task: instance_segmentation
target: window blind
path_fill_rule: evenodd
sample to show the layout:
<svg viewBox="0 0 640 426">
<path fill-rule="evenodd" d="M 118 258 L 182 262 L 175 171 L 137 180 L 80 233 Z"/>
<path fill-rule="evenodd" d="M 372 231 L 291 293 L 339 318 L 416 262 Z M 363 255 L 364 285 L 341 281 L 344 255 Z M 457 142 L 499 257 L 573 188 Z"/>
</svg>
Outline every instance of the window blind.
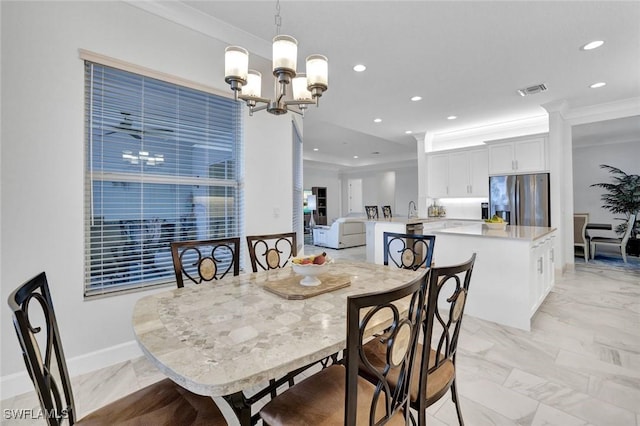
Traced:
<svg viewBox="0 0 640 426">
<path fill-rule="evenodd" d="M 211 239 L 241 235 L 244 209 L 242 157 L 243 153 L 242 116 L 240 103 L 227 98 L 91 62 L 85 60 L 85 79 L 87 134 L 85 198 L 86 247 L 85 254 L 85 297 L 167 283 L 175 281 L 169 245 L 174 240 Z"/>
<path fill-rule="evenodd" d="M 304 245 L 304 228 L 303 205 L 303 159 L 302 140 L 294 123 L 292 125 L 292 141 L 293 147 L 292 151 L 293 165 L 292 175 L 293 187 L 293 196 L 292 229 L 297 235 L 298 252 L 300 252 Z"/>
</svg>

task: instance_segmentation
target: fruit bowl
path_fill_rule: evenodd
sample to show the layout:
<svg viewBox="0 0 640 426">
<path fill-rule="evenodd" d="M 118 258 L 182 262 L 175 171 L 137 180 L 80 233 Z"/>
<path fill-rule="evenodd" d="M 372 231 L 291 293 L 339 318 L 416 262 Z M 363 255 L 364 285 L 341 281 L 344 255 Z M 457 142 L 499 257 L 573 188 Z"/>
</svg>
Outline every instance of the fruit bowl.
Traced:
<svg viewBox="0 0 640 426">
<path fill-rule="evenodd" d="M 330 264 L 334 260 L 328 256 L 325 256 L 325 260 L 323 264 L 305 263 L 299 263 L 312 257 L 310 256 L 291 259 L 294 272 L 304 277 L 300 282 L 301 285 L 306 286 L 317 286 L 322 282 L 316 277 L 319 275 L 326 272 Z"/>
<path fill-rule="evenodd" d="M 497 230 L 505 230 L 507 225 L 507 223 L 505 222 L 485 222 L 484 224 L 488 229 Z"/>
</svg>

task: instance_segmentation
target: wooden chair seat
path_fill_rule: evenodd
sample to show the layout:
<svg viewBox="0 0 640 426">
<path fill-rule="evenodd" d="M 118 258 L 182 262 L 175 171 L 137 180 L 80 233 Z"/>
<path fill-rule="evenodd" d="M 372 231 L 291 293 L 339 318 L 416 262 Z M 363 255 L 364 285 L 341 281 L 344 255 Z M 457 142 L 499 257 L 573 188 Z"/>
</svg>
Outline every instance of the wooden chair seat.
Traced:
<svg viewBox="0 0 640 426">
<path fill-rule="evenodd" d="M 272 426 L 283 425 L 308 426 L 329 426 L 342 425 L 345 417 L 344 409 L 345 369 L 342 365 L 333 365 L 306 379 L 284 392 L 285 398 L 276 398 L 265 406 L 260 413 L 261 417 L 266 424 Z M 357 425 L 369 425 L 369 415 L 375 387 L 365 379 L 359 378 L 358 383 L 357 414 Z M 386 425 L 405 425 L 404 413 L 398 411 Z M 383 402 L 382 397 L 378 402 L 379 407 L 378 412 L 382 412 Z"/>
<path fill-rule="evenodd" d="M 169 379 L 164 379 L 117 400 L 93 412 L 79 420 L 74 424 L 83 426 L 106 425 L 152 425 L 156 426 L 189 425 L 193 426 L 216 425 L 227 425 L 226 421 L 218 408 L 211 398 L 194 394 L 179 386 Z"/>
</svg>

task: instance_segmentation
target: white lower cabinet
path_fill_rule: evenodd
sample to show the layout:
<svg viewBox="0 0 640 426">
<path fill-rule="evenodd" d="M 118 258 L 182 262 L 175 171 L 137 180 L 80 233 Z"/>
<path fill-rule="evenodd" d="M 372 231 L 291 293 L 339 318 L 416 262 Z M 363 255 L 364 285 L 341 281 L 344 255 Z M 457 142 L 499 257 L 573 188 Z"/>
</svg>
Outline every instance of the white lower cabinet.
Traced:
<svg viewBox="0 0 640 426">
<path fill-rule="evenodd" d="M 532 318 L 554 285 L 554 257 L 553 248 L 556 231 L 531 230 L 536 227 L 522 227 L 512 226 L 509 232 L 478 231 L 483 227 L 473 226 L 447 228 L 434 231 L 436 238 L 433 257 L 436 266 L 454 265 L 466 261 L 475 252 L 476 258 L 465 308 L 465 314 L 504 325 L 530 331 Z M 540 236 L 535 237 L 532 233 Z"/>
<path fill-rule="evenodd" d="M 533 242 L 531 247 L 530 266 L 529 270 L 530 274 L 530 307 L 531 315 L 535 313 L 555 283 L 554 241 L 556 235 L 552 235 Z"/>
</svg>

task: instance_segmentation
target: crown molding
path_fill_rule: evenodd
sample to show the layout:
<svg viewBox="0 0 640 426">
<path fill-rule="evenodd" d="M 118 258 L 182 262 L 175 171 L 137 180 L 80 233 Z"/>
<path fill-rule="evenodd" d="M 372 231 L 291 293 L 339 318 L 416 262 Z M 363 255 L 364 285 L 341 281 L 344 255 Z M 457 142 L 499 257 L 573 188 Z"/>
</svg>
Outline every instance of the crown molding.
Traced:
<svg viewBox="0 0 640 426">
<path fill-rule="evenodd" d="M 602 121 L 622 118 L 640 115 L 640 97 L 635 97 L 613 102 L 594 105 L 571 109 L 566 113 L 565 118 L 572 126 Z"/>
<path fill-rule="evenodd" d="M 544 114 L 525 118 L 490 124 L 472 128 L 461 129 L 444 133 L 437 133 L 432 135 L 431 151 L 437 151 L 481 145 L 487 141 L 548 132 L 548 114 Z M 425 150 L 430 149 L 426 145 Z M 428 132 L 426 136 L 430 136 Z"/>
<path fill-rule="evenodd" d="M 593 140 L 577 144 L 574 142 L 572 147 L 573 151 L 585 148 L 596 147 L 601 147 L 607 145 L 615 145 L 635 143 L 640 143 L 640 137 L 634 138 L 630 138 L 626 137 L 621 139 L 610 139 L 605 141 L 599 140 Z"/>
<path fill-rule="evenodd" d="M 204 13 L 193 8 L 180 1 L 167 1 L 161 2 L 153 0 L 146 1 L 132 0 L 122 0 L 127 4 L 187 28 L 229 44 L 237 45 L 241 45 L 252 53 L 262 57 L 266 59 L 270 59 L 272 54 L 271 50 L 272 46 L 270 42 L 231 25 L 226 22 Z"/>
<path fill-rule="evenodd" d="M 545 109 L 549 113 L 553 113 L 558 112 L 564 117 L 567 113 L 569 109 L 569 106 L 567 101 L 563 99 L 563 100 L 548 102 L 550 103 L 541 104 L 541 107 Z"/>
</svg>

